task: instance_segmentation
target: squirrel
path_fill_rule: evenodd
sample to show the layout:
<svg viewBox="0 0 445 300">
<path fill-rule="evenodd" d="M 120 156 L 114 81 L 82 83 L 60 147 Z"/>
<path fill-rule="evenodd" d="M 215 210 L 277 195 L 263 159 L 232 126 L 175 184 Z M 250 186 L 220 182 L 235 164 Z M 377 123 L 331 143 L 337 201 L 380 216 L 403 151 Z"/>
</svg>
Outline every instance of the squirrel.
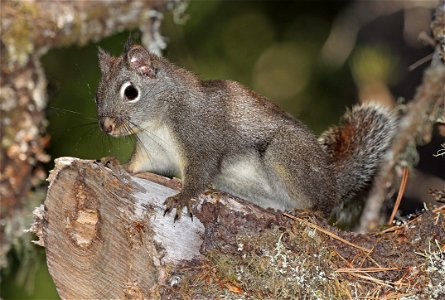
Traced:
<svg viewBox="0 0 445 300">
<path fill-rule="evenodd" d="M 183 187 L 179 193 L 164 200 L 166 214 L 176 208 L 175 220 L 179 219 L 185 207 L 191 217 L 192 199 L 211 186 L 264 207 L 282 210 L 295 209 L 313 209 L 328 215 L 338 203 L 354 198 L 370 185 L 382 158 L 389 148 L 395 128 L 395 119 L 391 111 L 375 104 L 367 104 L 356 106 L 344 116 L 340 124 L 328 130 L 318 139 L 303 123 L 284 111 L 264 97 L 234 81 L 217 80 L 203 81 L 191 72 L 176 66 L 165 59 L 152 54 L 142 46 L 134 43 L 130 39 L 125 45 L 123 56 L 113 57 L 99 47 L 98 59 L 102 76 L 96 94 L 96 103 L 99 125 L 105 133 L 115 137 L 130 135 L 136 136 L 136 145 L 130 160 L 124 167 L 131 173 L 147 171 L 162 175 L 173 174 L 183 179 Z"/>
</svg>

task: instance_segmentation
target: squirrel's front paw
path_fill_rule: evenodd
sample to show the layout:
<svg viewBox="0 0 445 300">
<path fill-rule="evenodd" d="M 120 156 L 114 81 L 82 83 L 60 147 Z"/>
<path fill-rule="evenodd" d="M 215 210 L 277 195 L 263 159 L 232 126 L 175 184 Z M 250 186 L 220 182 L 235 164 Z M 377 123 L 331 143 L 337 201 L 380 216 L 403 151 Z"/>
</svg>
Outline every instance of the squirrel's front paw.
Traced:
<svg viewBox="0 0 445 300">
<path fill-rule="evenodd" d="M 165 200 L 164 204 L 166 208 L 164 212 L 164 216 L 167 214 L 174 208 L 176 209 L 175 217 L 174 218 L 174 222 L 175 222 L 181 218 L 183 208 L 185 207 L 187 208 L 187 212 L 192 220 L 193 222 L 193 215 L 191 210 L 191 206 L 192 200 L 189 198 L 182 196 L 180 193 L 173 196 L 169 197 Z"/>
<path fill-rule="evenodd" d="M 100 163 L 107 168 L 111 170 L 115 173 L 119 174 L 119 178 L 120 177 L 128 179 L 128 175 L 129 176 L 126 172 L 123 171 L 126 171 L 125 166 L 120 164 L 120 163 L 116 158 L 112 157 L 104 157 L 99 160 L 96 160 L 96 163 Z"/>
<path fill-rule="evenodd" d="M 109 157 L 104 157 L 99 160 L 96 160 L 97 163 L 100 163 L 107 168 L 119 174 L 122 174 L 123 167 L 120 163 L 118 159 L 114 158 L 115 157 L 107 156 Z"/>
<path fill-rule="evenodd" d="M 106 167 L 112 169 L 117 167 L 120 166 L 120 162 L 114 157 L 110 156 L 105 156 L 107 157 L 103 157 L 100 159 L 95 161 L 102 164 Z"/>
</svg>

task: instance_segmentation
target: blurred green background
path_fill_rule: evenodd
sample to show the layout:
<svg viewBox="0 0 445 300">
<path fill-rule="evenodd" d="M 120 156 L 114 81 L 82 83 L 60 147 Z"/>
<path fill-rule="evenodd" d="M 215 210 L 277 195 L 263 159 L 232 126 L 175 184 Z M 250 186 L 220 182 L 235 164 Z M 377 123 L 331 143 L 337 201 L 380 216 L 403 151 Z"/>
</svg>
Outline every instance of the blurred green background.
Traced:
<svg viewBox="0 0 445 300">
<path fill-rule="evenodd" d="M 186 13 L 188 17 L 183 25 L 176 24 L 170 14 L 165 15 L 162 31 L 169 45 L 163 54 L 174 63 L 196 73 L 203 79 L 229 79 L 238 81 L 268 97 L 284 109 L 302 120 L 318 134 L 335 122 L 343 112 L 360 98 L 382 97 L 388 102 L 394 101 L 393 95 L 410 98 L 420 79 L 422 67 L 410 72 L 408 66 L 431 52 L 429 48 L 407 43 L 403 33 L 404 12 L 398 11 L 389 16 L 383 15 L 361 27 L 355 46 L 345 63 L 335 66 L 325 59 L 321 59 L 321 50 L 329 35 L 336 17 L 352 5 L 353 1 L 191 1 Z M 94 100 L 95 92 L 100 74 L 97 62 L 97 45 L 116 55 L 120 55 L 129 32 L 123 32 L 97 43 L 86 46 L 52 50 L 42 58 L 48 81 L 49 102 L 47 112 L 51 142 L 48 152 L 54 158 L 62 156 L 73 156 L 89 159 L 97 159 L 110 154 L 124 162 L 128 158 L 133 145 L 130 139 L 114 139 L 101 133 L 97 125 Z M 0 296 L 4 299 L 53 299 L 58 297 L 46 267 L 43 250 L 35 246 L 37 253 L 24 255 L 19 250 L 9 256 L 11 268 L 3 271 Z M 341 51 L 343 41 L 339 40 L 337 45 Z M 22 257 L 31 257 L 25 263 Z"/>
<path fill-rule="evenodd" d="M 330 20 L 346 1 L 328 5 L 326 13 L 309 2 L 283 2 L 263 1 L 222 1 L 192 2 L 187 12 L 188 17 L 183 25 L 174 24 L 171 16 L 166 16 L 162 31 L 168 42 L 164 55 L 174 63 L 194 72 L 202 79 L 229 79 L 238 81 L 270 98 L 291 113 L 301 118 L 318 133 L 334 121 L 344 110 L 345 106 L 355 101 L 355 88 L 348 65 L 332 70 L 319 62 L 319 52 L 330 30 Z M 99 45 L 116 56 L 120 55 L 130 32 L 125 32 L 86 47 L 52 50 L 43 60 L 49 81 L 50 100 L 48 110 L 49 128 L 52 138 L 50 153 L 53 157 L 69 155 L 85 158 L 96 158 L 107 155 L 115 155 L 122 160 L 127 160 L 131 146 L 131 139 L 116 139 L 103 135 L 95 122 L 94 96 L 100 74 L 97 64 L 97 49 Z M 323 109 L 314 109 L 313 103 L 320 105 Z M 340 79 L 333 82 L 332 77 Z"/>
</svg>

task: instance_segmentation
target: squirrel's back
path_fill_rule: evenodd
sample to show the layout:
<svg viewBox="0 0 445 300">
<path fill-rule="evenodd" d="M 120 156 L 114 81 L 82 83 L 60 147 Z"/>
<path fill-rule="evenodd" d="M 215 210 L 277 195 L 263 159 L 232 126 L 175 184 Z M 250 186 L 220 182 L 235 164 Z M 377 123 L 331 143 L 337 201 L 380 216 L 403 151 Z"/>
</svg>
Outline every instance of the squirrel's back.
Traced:
<svg viewBox="0 0 445 300">
<path fill-rule="evenodd" d="M 349 201 L 367 190 L 377 172 L 383 158 L 388 151 L 393 137 L 396 125 L 396 117 L 390 110 L 374 103 L 370 103 L 356 106 L 344 115 L 339 125 L 331 128 L 321 135 L 319 141 L 326 152 L 328 156 L 328 161 L 335 177 L 336 185 L 336 192 L 338 201 L 343 202 Z"/>
</svg>

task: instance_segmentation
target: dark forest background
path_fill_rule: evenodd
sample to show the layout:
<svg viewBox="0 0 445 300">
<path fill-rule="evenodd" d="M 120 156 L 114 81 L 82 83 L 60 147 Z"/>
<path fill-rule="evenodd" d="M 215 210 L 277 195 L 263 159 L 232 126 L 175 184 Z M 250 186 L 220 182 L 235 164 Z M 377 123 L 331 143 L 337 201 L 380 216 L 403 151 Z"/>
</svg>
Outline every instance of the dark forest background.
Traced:
<svg viewBox="0 0 445 300">
<path fill-rule="evenodd" d="M 171 13 L 165 15 L 162 30 L 168 45 L 162 54 L 176 64 L 194 72 L 204 79 L 229 79 L 238 81 L 266 96 L 293 115 L 301 119 L 318 134 L 337 121 L 347 108 L 360 100 L 379 99 L 386 104 L 393 105 L 410 99 L 421 79 L 421 73 L 428 63 L 413 66 L 416 62 L 432 53 L 432 48 L 419 41 L 418 36 L 421 31 L 427 31 L 434 1 L 425 1 L 417 6 L 404 6 L 402 0 L 397 10 L 397 1 L 386 2 L 387 9 L 384 1 L 365 1 L 358 3 L 351 1 L 191 1 L 181 24 L 176 23 Z M 51 50 L 43 59 L 48 81 L 49 102 L 47 112 L 51 142 L 48 151 L 52 158 L 67 156 L 94 159 L 110 155 L 116 156 L 123 162 L 127 160 L 132 148 L 132 139 L 114 139 L 101 133 L 96 123 L 94 97 L 100 74 L 97 61 L 97 47 L 100 46 L 115 55 L 119 55 L 130 32 L 123 32 L 97 43 L 86 46 Z M 50 299 L 58 297 L 46 268 L 43 249 L 37 249 L 39 260 L 26 264 L 26 269 L 13 252 L 10 256 L 11 267 L 1 285 L 1 297 L 5 299 Z M 421 147 L 420 170 L 445 179 L 444 171 L 430 160 L 431 153 L 436 152 L 443 138 L 436 134 L 432 144 Z M 340 37 L 348 36 L 348 32 L 357 32 L 357 36 L 349 35 L 349 41 L 338 37 L 326 45 L 332 31 L 338 29 L 341 34 L 341 19 L 350 18 L 351 22 Z M 48 171 L 54 166 L 52 162 L 47 165 Z M 346 46 L 352 42 L 351 51 Z M 138 32 L 133 30 L 132 34 L 137 36 Z M 376 3 L 382 7 L 375 8 Z"/>
</svg>

